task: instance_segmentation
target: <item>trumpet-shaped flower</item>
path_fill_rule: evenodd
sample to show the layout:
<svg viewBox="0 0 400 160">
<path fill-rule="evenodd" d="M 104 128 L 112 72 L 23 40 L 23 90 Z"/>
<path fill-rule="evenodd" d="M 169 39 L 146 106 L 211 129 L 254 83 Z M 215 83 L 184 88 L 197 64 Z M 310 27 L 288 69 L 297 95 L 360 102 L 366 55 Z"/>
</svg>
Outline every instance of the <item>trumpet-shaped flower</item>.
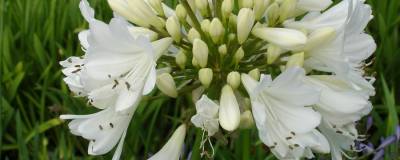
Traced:
<svg viewBox="0 0 400 160">
<path fill-rule="evenodd" d="M 119 144 L 114 154 L 113 159 L 118 159 L 122 151 L 123 142 L 125 138 L 126 132 L 135 109 L 133 109 L 128 112 L 124 113 L 120 113 L 116 112 L 114 107 L 110 107 L 106 109 L 93 114 L 85 115 L 61 115 L 60 118 L 63 119 L 74 119 L 69 123 L 69 127 L 72 133 L 78 136 L 81 136 L 89 141 L 88 153 L 91 155 L 101 155 L 106 153 L 113 149 L 118 142 Z"/>
<path fill-rule="evenodd" d="M 251 100 L 254 117 L 259 132 L 259 136 L 263 143 L 267 145 L 277 157 L 284 158 L 299 158 L 303 156 L 311 157 L 310 149 L 319 148 L 325 152 L 329 151 L 329 147 L 324 137 L 315 129 L 320 123 L 321 115 L 311 108 L 306 106 L 312 105 L 317 103 L 319 98 L 319 91 L 303 83 L 305 75 L 305 71 L 297 67 L 287 69 L 273 81 L 270 76 L 263 76 L 259 83 L 246 74 L 242 74 L 242 82 L 250 96 Z"/>
<path fill-rule="evenodd" d="M 196 109 L 197 113 L 191 118 L 191 122 L 197 127 L 202 128 L 203 130 L 208 132 L 208 136 L 213 136 L 219 129 L 218 114 L 219 106 L 205 95 L 203 95 L 196 103 Z"/>
</svg>

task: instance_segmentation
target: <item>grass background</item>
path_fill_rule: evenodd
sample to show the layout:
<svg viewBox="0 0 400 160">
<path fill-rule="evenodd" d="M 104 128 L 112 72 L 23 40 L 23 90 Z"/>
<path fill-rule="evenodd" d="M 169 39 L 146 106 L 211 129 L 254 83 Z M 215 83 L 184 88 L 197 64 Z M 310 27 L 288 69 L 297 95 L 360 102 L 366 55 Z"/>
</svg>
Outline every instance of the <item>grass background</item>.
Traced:
<svg viewBox="0 0 400 160">
<path fill-rule="evenodd" d="M 59 115 L 65 113 L 74 113 L 81 114 L 94 112 L 92 108 L 87 107 L 85 100 L 72 97 L 62 79 L 61 67 L 58 62 L 70 56 L 83 54 L 78 42 L 77 33 L 88 26 L 81 16 L 78 7 L 79 0 L 0 0 L 0 45 L 1 61 L 0 68 L 1 72 L 0 111 L 0 159 L 110 159 L 113 153 L 102 156 L 93 157 L 87 155 L 87 141 L 70 133 L 66 124 L 58 119 Z M 376 73 L 377 80 L 375 84 L 378 94 L 372 98 L 374 109 L 371 115 L 374 121 L 374 127 L 366 133 L 365 128 L 365 118 L 360 123 L 360 132 L 369 135 L 368 140 L 378 146 L 381 138 L 394 134 L 395 128 L 399 123 L 400 108 L 398 104 L 400 100 L 400 43 L 399 39 L 400 23 L 400 0 L 366 0 L 373 8 L 374 18 L 367 28 L 367 32 L 373 35 L 378 45 L 374 58 L 375 62 L 368 71 Z M 167 97 L 143 103 L 139 108 L 130 126 L 123 153 L 122 159 L 143 159 L 160 149 L 180 122 L 178 117 L 184 114 L 179 107 L 184 101 L 189 101 L 189 97 L 184 97 L 172 102 Z M 236 140 L 228 143 L 224 140 L 214 141 L 217 152 L 214 159 L 275 159 L 258 139 L 256 130 L 246 130 L 233 134 Z M 91 5 L 95 8 L 97 18 L 107 21 L 111 18 L 112 13 L 107 4 L 106 0 L 90 0 Z M 199 139 L 194 138 L 202 132 L 191 128 L 187 138 L 185 148 L 186 152 L 193 149 L 192 159 L 198 159 L 199 150 L 194 146 L 198 145 Z M 399 143 L 390 145 L 386 150 L 385 159 L 399 158 Z M 165 0 L 171 6 L 177 2 Z M 370 156 L 363 159 L 371 159 Z"/>
</svg>

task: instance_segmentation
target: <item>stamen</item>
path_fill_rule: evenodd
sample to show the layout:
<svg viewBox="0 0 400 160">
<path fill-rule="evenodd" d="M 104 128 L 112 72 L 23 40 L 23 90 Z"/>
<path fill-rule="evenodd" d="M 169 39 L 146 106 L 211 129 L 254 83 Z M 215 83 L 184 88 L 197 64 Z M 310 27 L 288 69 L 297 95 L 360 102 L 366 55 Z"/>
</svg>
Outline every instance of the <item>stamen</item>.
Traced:
<svg viewBox="0 0 400 160">
<path fill-rule="evenodd" d="M 343 132 L 339 130 L 337 130 L 336 133 L 341 134 L 343 134 Z"/>
<path fill-rule="evenodd" d="M 103 130 L 103 128 L 100 124 L 99 126 L 99 129 L 102 130 Z"/>
<path fill-rule="evenodd" d="M 67 61 L 70 63 L 72 63 L 71 57 L 70 59 L 69 57 Z"/>
<path fill-rule="evenodd" d="M 294 144 L 295 147 L 299 147 L 299 144 Z"/>
<path fill-rule="evenodd" d="M 128 91 L 130 88 L 130 84 L 127 82 L 125 82 L 125 86 L 126 84 Z"/>
<path fill-rule="evenodd" d="M 112 75 L 108 74 L 108 78 L 111 78 L 111 76 Z"/>
<path fill-rule="evenodd" d="M 114 127 L 113 123 L 109 123 L 110 127 L 113 128 Z"/>
<path fill-rule="evenodd" d="M 286 140 L 288 140 L 292 139 L 292 137 L 286 137 Z"/>
<path fill-rule="evenodd" d="M 80 67 L 79 69 L 77 69 L 71 72 L 72 73 L 76 73 L 80 71 L 81 71 Z"/>
<path fill-rule="evenodd" d="M 290 145 L 289 144 L 289 149 L 293 150 L 294 148 Z"/>
<path fill-rule="evenodd" d="M 291 131 L 290 133 L 294 136 L 296 135 L 295 132 Z"/>
</svg>

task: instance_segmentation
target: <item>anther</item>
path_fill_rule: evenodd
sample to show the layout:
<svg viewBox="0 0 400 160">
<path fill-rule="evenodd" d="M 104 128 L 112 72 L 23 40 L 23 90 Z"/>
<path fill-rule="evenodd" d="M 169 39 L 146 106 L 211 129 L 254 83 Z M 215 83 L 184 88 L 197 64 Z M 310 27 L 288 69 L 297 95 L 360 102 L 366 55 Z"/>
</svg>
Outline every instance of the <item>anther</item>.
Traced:
<svg viewBox="0 0 400 160">
<path fill-rule="evenodd" d="M 299 147 L 299 144 L 294 144 L 294 147 Z"/>
<path fill-rule="evenodd" d="M 82 70 L 79 68 L 75 70 L 70 73 L 76 73 Z"/>
<path fill-rule="evenodd" d="M 99 126 L 99 129 L 102 130 L 103 130 L 103 128 L 100 124 Z"/>
<path fill-rule="evenodd" d="M 341 134 L 343 134 L 343 132 L 339 130 L 337 130 L 336 133 Z"/>
<path fill-rule="evenodd" d="M 296 135 L 295 132 L 291 131 L 290 133 L 294 136 Z"/>
<path fill-rule="evenodd" d="M 293 148 L 290 144 L 289 147 L 289 149 L 293 150 Z"/>
<path fill-rule="evenodd" d="M 109 123 L 110 127 L 113 128 L 114 127 L 113 123 Z"/>
<path fill-rule="evenodd" d="M 125 82 L 125 86 L 126 84 L 128 91 L 130 88 L 130 84 L 127 82 Z"/>
<path fill-rule="evenodd" d="M 292 139 L 292 137 L 286 137 L 286 140 L 288 140 Z"/>
</svg>

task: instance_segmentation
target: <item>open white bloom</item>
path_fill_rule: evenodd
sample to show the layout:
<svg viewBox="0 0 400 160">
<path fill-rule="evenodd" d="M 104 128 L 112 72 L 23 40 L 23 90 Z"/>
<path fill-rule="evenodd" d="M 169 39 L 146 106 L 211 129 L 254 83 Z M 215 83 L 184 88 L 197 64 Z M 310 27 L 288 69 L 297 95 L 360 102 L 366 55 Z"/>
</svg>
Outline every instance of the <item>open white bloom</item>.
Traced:
<svg viewBox="0 0 400 160">
<path fill-rule="evenodd" d="M 123 144 L 128 126 L 135 110 L 133 108 L 130 112 L 124 113 L 120 113 L 116 112 L 114 107 L 110 107 L 106 109 L 93 114 L 85 115 L 61 115 L 60 118 L 63 119 L 74 119 L 69 123 L 69 127 L 72 133 L 78 136 L 81 136 L 86 139 L 90 140 L 88 150 L 89 155 L 101 155 L 106 153 L 113 149 L 115 145 L 119 142 L 119 144 L 115 152 L 113 159 L 119 159 L 122 149 Z"/>
<path fill-rule="evenodd" d="M 246 74 L 242 74 L 242 82 L 250 96 L 251 100 L 254 117 L 259 133 L 260 138 L 272 151 L 278 158 L 299 158 L 304 156 L 311 157 L 310 149 L 315 148 L 321 148 L 325 152 L 329 151 L 329 146 L 325 138 L 315 129 L 320 123 L 321 115 L 310 107 L 306 107 L 317 103 L 320 95 L 319 91 L 303 83 L 305 75 L 305 70 L 295 67 L 286 70 L 273 81 L 270 76 L 264 74 L 259 83 Z"/>
<path fill-rule="evenodd" d="M 101 109 L 115 105 L 115 109 L 119 111 L 125 110 L 135 105 L 139 102 L 142 95 L 150 92 L 154 87 L 156 79 L 155 62 L 159 55 L 165 51 L 172 42 L 170 38 L 162 39 L 154 42 L 150 42 L 146 35 L 132 35 L 128 28 L 132 28 L 127 22 L 120 18 L 113 18 L 109 25 L 95 19 L 93 14 L 85 14 L 88 13 L 93 13 L 92 10 L 85 1 L 81 1 L 81 9 L 85 19 L 90 23 L 90 28 L 87 32 L 86 37 L 82 37 L 81 41 L 87 41 L 85 60 L 84 65 L 80 71 L 80 80 L 83 86 L 84 91 L 87 93 L 91 103 L 96 107 Z"/>
<path fill-rule="evenodd" d="M 354 141 L 358 139 L 358 134 L 355 128 L 355 122 L 361 119 L 361 117 L 367 114 L 371 111 L 372 107 L 371 103 L 368 101 L 369 97 L 368 95 L 354 89 L 347 83 L 336 76 L 310 76 L 306 78 L 306 82 L 315 87 L 321 89 L 321 95 L 320 100 L 314 107 L 322 116 L 323 122 L 318 127 L 330 143 L 332 158 L 337 160 L 341 158 L 345 151 L 351 151 L 355 149 Z"/>
<path fill-rule="evenodd" d="M 295 21 L 291 20 L 284 23 L 286 27 L 301 29 L 305 29 L 311 32 L 311 36 L 316 32 L 323 30 L 325 28 L 330 28 L 335 29 L 334 37 L 326 37 L 323 42 L 318 45 L 313 45 L 314 47 L 307 48 L 306 55 L 308 58 L 305 62 L 305 66 L 309 68 L 323 71 L 332 72 L 339 75 L 352 84 L 354 88 L 367 92 L 371 95 L 374 95 L 374 89 L 372 85 L 373 79 L 370 81 L 365 80 L 363 76 L 364 72 L 360 69 L 364 64 L 363 62 L 376 50 L 376 44 L 371 36 L 363 32 L 364 29 L 372 17 L 371 13 L 371 9 L 369 5 L 365 4 L 360 0 L 345 0 L 321 14 L 317 13 L 310 13 L 304 17 L 301 21 Z"/>
<path fill-rule="evenodd" d="M 191 118 L 191 122 L 197 127 L 201 128 L 205 131 L 208 132 L 208 136 L 213 136 L 219 129 L 218 114 L 219 106 L 205 95 L 203 95 L 196 103 L 196 109 L 197 113 Z"/>
<path fill-rule="evenodd" d="M 94 114 L 78 116 L 72 115 L 62 115 L 61 119 L 74 119 L 70 124 L 71 132 L 77 135 L 80 135 L 87 139 L 91 140 L 89 147 L 89 154 L 97 155 L 107 153 L 116 145 L 119 140 L 123 143 L 124 134 L 130 122 L 132 116 L 143 95 L 149 93 L 154 87 L 156 79 L 155 62 L 160 55 L 166 50 L 172 42 L 171 38 L 166 38 L 153 42 L 149 40 L 147 34 L 140 35 L 132 34 L 137 32 L 130 32 L 129 28 L 133 27 L 124 20 L 120 18 L 113 18 L 109 25 L 94 19 L 94 11 L 89 5 L 87 1 L 83 0 L 80 4 L 81 11 L 84 17 L 89 23 L 90 29 L 80 33 L 79 38 L 86 54 L 82 58 L 72 57 L 60 63 L 65 68 L 63 71 L 66 76 L 65 81 L 70 87 L 70 89 L 79 95 L 88 96 L 90 103 L 96 107 L 104 110 Z M 122 147 L 122 143 L 115 154 L 118 160 Z"/>
<path fill-rule="evenodd" d="M 165 145 L 164 145 L 160 151 L 159 151 L 154 155 L 147 160 L 179 160 L 179 158 L 181 154 L 184 143 L 185 136 L 186 134 L 186 126 L 187 125 L 183 124 L 179 126 Z"/>
</svg>

